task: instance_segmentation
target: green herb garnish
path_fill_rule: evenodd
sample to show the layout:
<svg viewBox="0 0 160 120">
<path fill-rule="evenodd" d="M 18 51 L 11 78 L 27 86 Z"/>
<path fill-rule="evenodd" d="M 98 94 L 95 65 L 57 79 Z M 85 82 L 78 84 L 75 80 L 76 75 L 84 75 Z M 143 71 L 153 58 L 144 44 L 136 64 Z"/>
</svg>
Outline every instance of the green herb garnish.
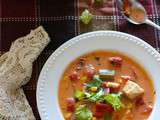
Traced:
<svg viewBox="0 0 160 120">
<path fill-rule="evenodd" d="M 120 99 L 120 94 L 109 94 L 105 96 L 104 99 L 107 103 L 111 104 L 115 111 L 116 110 L 120 110 L 123 106 L 123 105 Z"/>
<path fill-rule="evenodd" d="M 86 9 L 82 12 L 82 13 L 80 17 L 80 19 L 83 23 L 87 25 L 88 24 L 90 23 L 93 17 L 91 13 Z"/>
<path fill-rule="evenodd" d="M 93 80 L 89 83 L 87 84 L 87 88 L 90 89 L 91 87 L 95 87 L 100 88 L 101 84 L 102 86 L 102 81 L 99 77 L 99 75 L 94 75 Z"/>
<path fill-rule="evenodd" d="M 76 118 L 76 120 L 92 120 L 92 118 L 93 116 L 91 111 L 84 105 L 80 105 L 76 110 L 75 112 Z"/>
<path fill-rule="evenodd" d="M 91 93 L 91 95 L 88 99 L 89 101 L 94 102 L 99 101 L 102 97 L 104 95 L 104 91 L 101 89 L 99 92 L 95 93 Z"/>
</svg>

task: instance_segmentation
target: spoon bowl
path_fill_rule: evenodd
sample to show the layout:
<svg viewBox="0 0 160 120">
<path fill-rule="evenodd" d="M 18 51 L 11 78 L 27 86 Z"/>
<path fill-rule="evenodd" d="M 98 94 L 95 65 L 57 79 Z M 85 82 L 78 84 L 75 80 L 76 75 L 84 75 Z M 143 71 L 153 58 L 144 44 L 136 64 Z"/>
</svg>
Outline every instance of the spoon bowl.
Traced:
<svg viewBox="0 0 160 120">
<path fill-rule="evenodd" d="M 131 8 L 133 14 L 129 17 L 127 18 L 128 20 L 129 21 L 133 23 L 134 24 L 141 24 L 146 23 L 144 22 L 148 19 L 146 10 L 145 9 L 142 5 L 137 2 L 134 2 Z M 138 15 L 135 15 L 136 14 Z"/>
<path fill-rule="evenodd" d="M 141 24 L 145 23 L 146 19 L 148 19 L 146 10 L 145 9 L 140 3 L 134 0 L 128 0 L 130 3 L 130 12 L 131 10 L 130 15 L 126 15 L 125 13 L 124 6 L 123 8 L 125 0 L 118 0 L 119 4 L 119 7 L 122 12 L 123 16 L 130 22 L 134 24 Z M 134 18 L 137 16 L 133 16 L 137 11 L 143 15 L 143 20 L 142 18 L 140 22 L 140 20 L 138 21 Z"/>
<path fill-rule="evenodd" d="M 156 24 L 150 20 L 148 19 L 146 10 L 145 9 L 142 4 L 136 1 L 137 0 L 118 0 L 118 6 L 121 11 L 122 15 L 130 22 L 137 25 L 143 24 L 145 23 L 154 27 L 160 30 L 160 26 Z M 129 8 L 130 6 L 129 11 L 130 9 L 129 14 L 126 14 L 124 9 L 125 3 L 126 1 L 129 2 Z"/>
</svg>

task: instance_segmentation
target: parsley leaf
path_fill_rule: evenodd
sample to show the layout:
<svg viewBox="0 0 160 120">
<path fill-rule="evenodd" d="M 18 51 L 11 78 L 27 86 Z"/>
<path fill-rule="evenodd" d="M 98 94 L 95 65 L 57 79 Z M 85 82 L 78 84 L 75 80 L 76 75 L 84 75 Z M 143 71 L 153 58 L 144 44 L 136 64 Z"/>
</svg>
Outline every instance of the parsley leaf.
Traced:
<svg viewBox="0 0 160 120">
<path fill-rule="evenodd" d="M 91 111 L 84 105 L 80 105 L 76 110 L 75 114 L 76 116 L 76 120 L 92 120 L 92 118 L 93 116 Z"/>
<path fill-rule="evenodd" d="M 107 94 L 104 98 L 104 99 L 107 103 L 111 104 L 115 111 L 116 110 L 120 110 L 123 106 L 123 105 L 120 99 L 120 94 L 115 94 L 111 93 L 113 94 Z"/>
</svg>

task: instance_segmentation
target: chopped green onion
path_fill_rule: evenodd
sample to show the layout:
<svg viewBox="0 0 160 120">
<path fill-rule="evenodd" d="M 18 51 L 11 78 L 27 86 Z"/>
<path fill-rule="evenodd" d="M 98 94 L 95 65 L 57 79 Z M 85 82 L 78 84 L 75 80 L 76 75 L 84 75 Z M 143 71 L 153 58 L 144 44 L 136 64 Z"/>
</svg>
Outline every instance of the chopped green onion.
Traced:
<svg viewBox="0 0 160 120">
<path fill-rule="evenodd" d="M 99 75 L 94 75 L 93 80 L 89 83 L 87 85 L 87 89 L 91 89 L 89 88 L 94 87 L 100 88 L 101 84 L 102 86 L 102 81 L 99 77 Z"/>
<path fill-rule="evenodd" d="M 104 91 L 102 89 L 100 90 L 96 93 L 91 93 L 91 96 L 87 99 L 92 102 L 96 102 L 99 101 L 104 94 Z"/>
<path fill-rule="evenodd" d="M 87 92 L 84 93 L 86 97 L 87 98 L 91 97 L 91 94 Z"/>
</svg>

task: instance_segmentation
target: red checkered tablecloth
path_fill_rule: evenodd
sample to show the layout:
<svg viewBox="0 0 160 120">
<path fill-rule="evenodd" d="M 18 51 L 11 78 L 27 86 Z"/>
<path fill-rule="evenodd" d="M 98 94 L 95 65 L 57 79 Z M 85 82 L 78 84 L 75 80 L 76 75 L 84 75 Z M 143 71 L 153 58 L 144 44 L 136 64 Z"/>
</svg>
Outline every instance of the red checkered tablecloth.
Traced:
<svg viewBox="0 0 160 120">
<path fill-rule="evenodd" d="M 159 51 L 160 45 L 160 31 L 150 26 L 144 24 L 144 25 L 137 26 L 127 22 L 117 9 L 117 2 L 110 0 L 106 0 L 103 5 L 91 5 L 91 0 L 0 0 L 0 54 L 2 54 L 9 50 L 11 43 L 17 38 L 25 35 L 30 32 L 30 30 L 35 28 L 40 25 L 44 26 L 51 38 L 51 43 L 47 47 L 42 53 L 34 64 L 32 77 L 29 83 L 24 86 L 24 90 L 27 96 L 27 98 L 32 108 L 37 119 L 38 120 L 40 119 L 39 116 L 36 103 L 36 86 L 39 74 L 43 65 L 51 53 L 62 44 L 71 38 L 85 32 L 93 31 L 98 30 L 113 30 L 120 31 L 131 34 L 140 38 L 152 45 L 155 49 Z M 147 11 L 149 19 L 160 25 L 160 0 L 139 0 L 145 7 Z M 85 9 L 89 9 L 94 16 L 92 23 L 88 25 L 84 25 L 80 22 L 79 17 L 81 13 Z"/>
</svg>

